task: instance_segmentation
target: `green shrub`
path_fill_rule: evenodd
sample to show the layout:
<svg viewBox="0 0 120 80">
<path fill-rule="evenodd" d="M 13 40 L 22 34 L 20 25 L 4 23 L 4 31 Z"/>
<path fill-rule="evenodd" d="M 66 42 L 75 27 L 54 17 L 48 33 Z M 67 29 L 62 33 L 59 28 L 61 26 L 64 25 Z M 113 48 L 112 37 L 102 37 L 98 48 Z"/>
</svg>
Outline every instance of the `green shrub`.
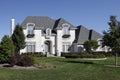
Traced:
<svg viewBox="0 0 120 80">
<path fill-rule="evenodd" d="M 46 55 L 41 52 L 33 52 L 35 53 L 31 52 L 26 52 L 28 53 L 22 53 L 22 55 L 25 55 L 37 57 L 46 57 L 44 56 Z"/>
<path fill-rule="evenodd" d="M 107 57 L 103 54 L 97 53 L 75 53 L 71 52 L 73 53 L 61 53 L 61 56 L 67 58 L 102 58 Z"/>
<path fill-rule="evenodd" d="M 8 35 L 5 35 L 2 39 L 2 41 L 0 43 L 0 63 L 4 63 L 8 62 L 8 60 L 9 56 L 13 55 L 14 51 L 14 47 L 13 43 L 11 39 Z"/>
<path fill-rule="evenodd" d="M 85 41 L 83 45 L 86 50 L 88 53 L 92 53 L 94 49 L 95 51 L 99 46 L 97 41 L 95 40 L 87 40 L 89 41 Z M 92 51 L 92 49 L 93 49 L 93 50 Z"/>
<path fill-rule="evenodd" d="M 8 62 L 8 56 L 3 55 L 5 54 L 0 54 L 0 63 L 4 63 Z"/>
</svg>

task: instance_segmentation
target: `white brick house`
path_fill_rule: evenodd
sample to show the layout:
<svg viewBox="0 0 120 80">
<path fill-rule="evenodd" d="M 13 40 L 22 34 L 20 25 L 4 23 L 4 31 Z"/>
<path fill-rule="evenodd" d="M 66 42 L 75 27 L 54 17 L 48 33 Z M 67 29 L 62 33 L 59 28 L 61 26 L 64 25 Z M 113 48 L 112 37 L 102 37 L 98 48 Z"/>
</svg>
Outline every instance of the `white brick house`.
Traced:
<svg viewBox="0 0 120 80">
<path fill-rule="evenodd" d="M 23 22 L 22 22 L 21 26 L 23 27 L 23 31 L 25 35 L 26 39 L 25 38 L 26 43 L 26 47 L 24 49 L 20 50 L 20 53 L 33 52 L 43 52 L 44 54 L 48 54 L 53 55 L 57 54 L 57 56 L 60 56 L 61 54 L 61 52 L 78 52 L 83 50 L 83 43 L 87 40 L 93 39 L 97 40 L 103 37 L 98 33 L 93 30 L 89 30 L 86 28 L 82 26 L 80 26 L 76 27 L 71 24 L 65 20 L 61 18 L 60 18 L 56 20 L 52 19 L 48 17 L 40 16 L 27 16 Z M 104 49 L 100 48 L 99 47 L 98 51 L 102 51 Z"/>
</svg>

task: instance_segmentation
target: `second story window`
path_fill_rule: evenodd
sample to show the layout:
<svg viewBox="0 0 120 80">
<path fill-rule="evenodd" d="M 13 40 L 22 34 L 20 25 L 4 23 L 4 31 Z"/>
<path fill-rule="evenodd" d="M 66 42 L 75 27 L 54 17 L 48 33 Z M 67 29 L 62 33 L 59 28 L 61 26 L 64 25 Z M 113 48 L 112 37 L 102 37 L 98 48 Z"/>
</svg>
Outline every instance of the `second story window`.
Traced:
<svg viewBox="0 0 120 80">
<path fill-rule="evenodd" d="M 69 25 L 67 24 L 63 24 L 63 34 L 69 34 Z"/>
<path fill-rule="evenodd" d="M 70 25 L 68 24 L 64 24 L 62 25 L 63 29 L 63 36 L 61 37 L 65 38 L 68 38 L 70 35 Z"/>
<path fill-rule="evenodd" d="M 34 34 L 34 30 L 35 24 L 31 23 L 29 23 L 27 24 L 28 30 L 28 34 Z"/>
<path fill-rule="evenodd" d="M 35 24 L 33 23 L 28 23 L 27 25 L 28 33 L 27 37 L 30 38 L 34 36 L 34 32 Z"/>
</svg>

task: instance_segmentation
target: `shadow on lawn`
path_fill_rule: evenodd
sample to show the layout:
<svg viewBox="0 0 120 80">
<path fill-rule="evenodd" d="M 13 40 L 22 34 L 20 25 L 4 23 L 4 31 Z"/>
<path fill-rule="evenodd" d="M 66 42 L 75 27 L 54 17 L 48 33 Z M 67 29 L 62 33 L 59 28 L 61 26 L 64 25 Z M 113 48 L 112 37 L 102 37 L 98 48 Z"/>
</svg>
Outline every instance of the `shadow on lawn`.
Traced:
<svg viewBox="0 0 120 80">
<path fill-rule="evenodd" d="M 88 64 L 96 64 L 94 62 L 82 61 L 78 61 L 72 60 L 66 61 L 67 60 L 63 61 L 59 61 L 62 62 L 71 63 L 75 63 Z"/>
</svg>

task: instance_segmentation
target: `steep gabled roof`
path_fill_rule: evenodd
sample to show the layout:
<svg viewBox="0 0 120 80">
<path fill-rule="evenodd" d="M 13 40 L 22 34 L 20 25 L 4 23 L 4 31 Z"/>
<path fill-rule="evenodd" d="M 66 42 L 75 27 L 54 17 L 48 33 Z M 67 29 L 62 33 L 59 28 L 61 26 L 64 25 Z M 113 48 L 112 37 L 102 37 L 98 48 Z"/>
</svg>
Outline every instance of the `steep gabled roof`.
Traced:
<svg viewBox="0 0 120 80">
<path fill-rule="evenodd" d="M 48 17 L 44 16 L 30 16 L 26 17 L 24 21 L 23 21 L 21 25 L 24 26 L 22 27 L 26 29 L 27 25 L 25 24 L 30 23 L 34 23 L 35 25 L 35 29 L 41 29 L 45 30 L 46 28 L 55 29 L 62 29 L 62 25 L 66 23 L 70 25 L 70 29 L 76 29 L 75 26 L 74 26 L 62 18 L 60 18 L 56 20 L 54 20 Z"/>
<path fill-rule="evenodd" d="M 62 29 L 62 25 L 65 24 L 69 24 L 70 25 L 70 29 L 76 29 L 75 26 L 74 26 L 62 18 L 58 18 L 60 19 L 56 20 L 54 27 L 54 29 Z"/>
<path fill-rule="evenodd" d="M 99 33 L 93 30 L 90 30 L 90 34 L 89 39 L 92 40 L 96 40 L 102 38 L 102 35 Z"/>
<path fill-rule="evenodd" d="M 21 25 L 24 27 L 22 28 L 26 28 L 28 26 L 25 24 L 30 23 L 34 23 L 35 25 L 35 29 L 42 29 L 51 28 L 52 29 L 54 25 L 55 22 L 56 21 L 48 17 L 44 16 L 28 16 L 28 18 L 27 16 Z"/>
<path fill-rule="evenodd" d="M 83 26 L 81 24 L 79 27 L 78 25 L 76 32 L 76 36 L 75 43 L 79 44 L 83 44 L 85 41 L 89 39 L 89 30 Z"/>
<path fill-rule="evenodd" d="M 90 40 L 96 40 L 102 38 L 102 35 L 99 33 L 93 30 L 90 30 L 81 25 L 79 26 L 78 26 L 76 30 L 76 34 L 74 35 L 76 35 L 76 39 L 75 39 L 74 43 L 80 44 L 84 44 L 85 41 Z"/>
</svg>

